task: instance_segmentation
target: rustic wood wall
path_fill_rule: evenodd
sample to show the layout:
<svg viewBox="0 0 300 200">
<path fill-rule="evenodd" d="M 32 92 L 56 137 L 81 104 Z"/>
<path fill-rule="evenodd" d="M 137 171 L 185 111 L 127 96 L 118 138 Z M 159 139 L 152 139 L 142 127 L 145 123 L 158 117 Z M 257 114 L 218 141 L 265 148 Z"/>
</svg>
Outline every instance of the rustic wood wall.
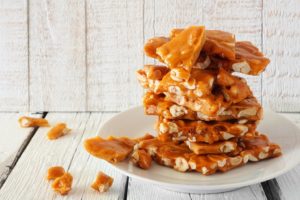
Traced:
<svg viewBox="0 0 300 200">
<path fill-rule="evenodd" d="M 134 71 L 147 63 L 153 63 L 153 60 L 145 57 L 142 52 L 143 42 L 152 36 L 166 34 L 172 27 L 182 27 L 194 24 L 203 24 L 212 29 L 222 29 L 236 33 L 238 39 L 245 40 L 250 40 L 260 47 L 272 61 L 268 68 L 261 77 L 247 77 L 255 95 L 261 99 L 264 105 L 269 105 L 277 111 L 287 111 L 291 112 L 300 111 L 300 15 L 299 11 L 300 3 L 296 0 L 287 1 L 273 0 L 165 0 L 111 0 L 107 1 L 89 0 L 64 0 L 60 1 L 44 0 L 0 0 L 0 111 L 120 111 L 132 106 L 141 104 L 142 89 L 137 83 Z"/>
</svg>

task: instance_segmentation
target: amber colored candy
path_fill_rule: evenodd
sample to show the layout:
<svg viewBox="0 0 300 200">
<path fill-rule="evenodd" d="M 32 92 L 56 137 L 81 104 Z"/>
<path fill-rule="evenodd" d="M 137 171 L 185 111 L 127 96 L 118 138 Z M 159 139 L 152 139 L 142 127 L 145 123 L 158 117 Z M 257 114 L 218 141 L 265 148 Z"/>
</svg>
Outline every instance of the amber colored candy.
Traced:
<svg viewBox="0 0 300 200">
<path fill-rule="evenodd" d="M 135 164 L 137 166 L 143 169 L 147 169 L 151 167 L 152 162 L 152 158 L 151 157 L 146 151 L 142 150 L 135 150 L 132 155 L 131 158 L 131 162 Z"/>
<path fill-rule="evenodd" d="M 48 127 L 49 125 L 48 121 L 46 119 L 42 118 L 36 118 L 24 116 L 23 116 L 21 117 L 20 117 L 18 121 L 21 127 L 25 128 L 28 127 Z"/>
<path fill-rule="evenodd" d="M 208 55 L 217 55 L 223 58 L 225 58 L 231 60 L 235 60 L 235 36 L 232 34 L 224 31 L 216 30 L 206 30 L 206 41 L 203 47 L 203 51 Z"/>
<path fill-rule="evenodd" d="M 70 191 L 72 186 L 73 178 L 71 174 L 67 172 L 67 173 L 64 174 L 64 175 L 57 178 L 53 181 L 52 186 L 53 190 L 61 194 L 62 195 L 66 195 Z"/>
<path fill-rule="evenodd" d="M 144 46 L 144 51 L 146 55 L 153 58 L 160 59 L 159 55 L 156 53 L 156 49 L 163 45 L 169 41 L 169 38 L 163 37 L 156 37 L 149 39 Z"/>
<path fill-rule="evenodd" d="M 206 36 L 206 40 L 205 42 L 202 50 L 208 55 L 217 55 L 217 56 L 231 60 L 235 60 L 235 35 L 228 32 L 217 30 L 206 30 L 205 32 Z M 180 34 L 183 30 L 184 29 L 172 29 L 170 33 L 170 38 L 173 38 Z"/>
<path fill-rule="evenodd" d="M 107 190 L 112 186 L 114 179 L 111 177 L 107 175 L 103 172 L 99 172 L 97 175 L 96 179 L 94 181 L 91 186 L 94 189 L 102 193 L 103 192 L 109 191 Z"/>
<path fill-rule="evenodd" d="M 64 175 L 65 171 L 63 167 L 59 166 L 52 166 L 54 167 L 50 167 L 47 172 L 47 180 L 53 180 Z"/>
<path fill-rule="evenodd" d="M 70 132 L 72 130 L 66 127 L 68 126 L 64 123 L 59 123 L 57 124 L 48 131 L 47 136 L 49 140 L 53 140 L 58 138 Z"/>
<path fill-rule="evenodd" d="M 127 158 L 130 153 L 132 152 L 135 142 L 127 138 L 119 138 L 109 137 L 108 139 L 104 139 L 98 136 L 96 137 L 85 140 L 84 145 L 85 149 L 92 155 L 110 162 L 114 163 L 122 161 Z"/>
<path fill-rule="evenodd" d="M 264 71 L 266 67 L 270 62 L 270 60 L 263 55 L 259 50 L 258 48 L 254 46 L 251 42 L 246 41 L 236 42 L 236 58 L 233 63 L 232 66 L 233 71 L 239 72 L 252 75 L 258 75 L 263 71 Z"/>
<path fill-rule="evenodd" d="M 163 61 L 165 63 L 171 68 L 178 67 L 183 67 L 189 71 L 196 61 L 199 55 L 205 41 L 205 26 L 192 26 L 185 29 L 179 34 L 168 42 L 156 49 L 156 52 L 160 57 Z"/>
</svg>

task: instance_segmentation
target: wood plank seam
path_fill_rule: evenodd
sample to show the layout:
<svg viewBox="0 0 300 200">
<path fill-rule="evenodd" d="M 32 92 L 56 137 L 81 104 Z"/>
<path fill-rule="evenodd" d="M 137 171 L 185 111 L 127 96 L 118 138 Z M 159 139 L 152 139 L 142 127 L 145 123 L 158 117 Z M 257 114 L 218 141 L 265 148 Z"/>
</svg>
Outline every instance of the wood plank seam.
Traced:
<svg viewBox="0 0 300 200">
<path fill-rule="evenodd" d="M 272 179 L 261 183 L 261 185 L 268 200 L 281 200 L 282 194 L 282 192 L 278 183 L 276 179 Z"/>
<path fill-rule="evenodd" d="M 70 168 L 73 161 L 75 155 L 77 151 L 79 146 L 81 143 L 82 139 L 84 135 L 85 134 L 81 134 L 80 140 L 79 141 L 76 147 L 75 151 L 74 151 L 69 164 L 67 170 L 68 172 Z M 83 133 L 85 133 L 87 125 L 88 121 L 89 122 L 91 115 L 91 113 L 89 113 L 88 119 L 86 121 L 83 131 Z"/>
<path fill-rule="evenodd" d="M 122 181 L 122 182 L 126 182 L 125 183 L 124 189 L 120 191 L 120 196 L 119 194 L 118 200 L 127 200 L 127 196 L 129 181 L 129 177 L 127 176 L 123 176 Z"/>
<path fill-rule="evenodd" d="M 5 183 L 10 174 L 18 162 L 19 158 L 20 158 L 30 142 L 33 137 L 37 131 L 38 131 L 39 127 L 35 127 L 29 134 L 27 138 L 24 141 L 20 147 L 12 163 L 9 167 L 8 173 L 7 173 L 5 178 L 0 182 L 0 190 L 2 187 Z M 45 118 L 47 114 L 47 112 L 43 112 L 42 118 Z"/>
</svg>

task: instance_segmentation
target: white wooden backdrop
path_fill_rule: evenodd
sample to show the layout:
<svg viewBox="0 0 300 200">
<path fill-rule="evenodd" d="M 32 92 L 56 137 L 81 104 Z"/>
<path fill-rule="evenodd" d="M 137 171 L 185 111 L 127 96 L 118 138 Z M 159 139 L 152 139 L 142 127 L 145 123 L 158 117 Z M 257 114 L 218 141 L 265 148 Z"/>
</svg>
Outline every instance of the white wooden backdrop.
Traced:
<svg viewBox="0 0 300 200">
<path fill-rule="evenodd" d="M 147 63 L 154 63 L 151 59 L 145 58 L 142 51 L 144 41 L 156 35 L 166 35 L 172 27 L 183 27 L 194 24 L 204 24 L 210 29 L 221 29 L 235 33 L 238 39 L 245 39 L 250 40 L 260 47 L 272 61 L 268 68 L 262 76 L 248 78 L 252 88 L 265 105 L 270 105 L 274 110 L 291 112 L 300 111 L 300 11 L 300 2 L 296 0 L 287 1 L 281 0 L 143 0 L 111 0 L 107 1 L 91 0 L 0 0 L 0 111 L 121 111 L 131 106 L 140 104 L 142 91 L 136 80 L 134 71 Z"/>
</svg>

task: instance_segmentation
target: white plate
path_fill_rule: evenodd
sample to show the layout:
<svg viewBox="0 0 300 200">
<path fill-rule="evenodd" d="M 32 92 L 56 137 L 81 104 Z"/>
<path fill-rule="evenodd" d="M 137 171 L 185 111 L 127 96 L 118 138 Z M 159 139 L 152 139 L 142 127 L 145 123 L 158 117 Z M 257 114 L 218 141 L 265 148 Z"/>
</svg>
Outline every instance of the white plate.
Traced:
<svg viewBox="0 0 300 200">
<path fill-rule="evenodd" d="M 123 162 L 112 166 L 127 176 L 155 184 L 167 189 L 179 192 L 194 193 L 214 193 L 227 191 L 262 182 L 271 179 L 289 171 L 300 162 L 300 131 L 294 124 L 282 116 L 271 111 L 264 111 L 264 120 L 260 123 L 259 130 L 263 133 L 267 134 L 272 142 L 277 143 L 282 147 L 283 156 L 276 158 L 255 163 L 251 163 L 225 173 L 219 173 L 209 176 L 204 176 L 196 172 L 181 173 L 169 168 L 155 164 L 148 170 L 143 170 L 134 166 L 128 162 Z M 126 136 L 134 138 L 142 136 L 148 132 L 152 134 L 156 133 L 153 129 L 156 117 L 145 115 L 142 107 L 136 107 L 123 112 L 115 116 L 108 121 L 100 128 L 99 133 L 102 137 L 111 136 Z"/>
</svg>

